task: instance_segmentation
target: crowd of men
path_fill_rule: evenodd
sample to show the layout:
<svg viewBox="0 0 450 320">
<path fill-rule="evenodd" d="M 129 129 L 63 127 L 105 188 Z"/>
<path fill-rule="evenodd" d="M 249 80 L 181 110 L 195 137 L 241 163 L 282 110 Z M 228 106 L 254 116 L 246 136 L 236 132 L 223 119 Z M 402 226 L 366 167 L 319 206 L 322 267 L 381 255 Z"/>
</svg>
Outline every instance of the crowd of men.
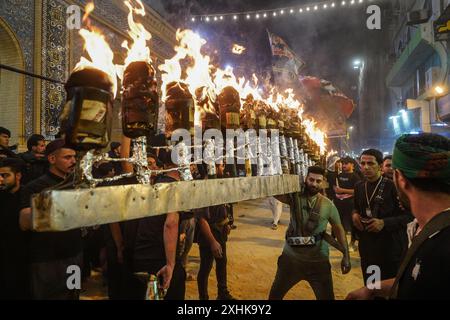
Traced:
<svg viewBox="0 0 450 320">
<path fill-rule="evenodd" d="M 276 274 L 269 292 L 269 299 L 281 299 L 300 280 L 308 281 L 318 299 L 335 299 L 329 257 L 329 244 L 342 252 L 341 271 L 346 275 L 350 270 L 350 251 L 359 250 L 364 287 L 348 294 L 348 299 L 366 299 L 380 296 L 406 299 L 413 298 L 450 298 L 446 285 L 450 285 L 450 140 L 436 134 L 403 135 L 395 145 L 393 156 L 384 157 L 380 151 L 373 149 L 364 150 L 357 160 L 347 157 L 331 161 L 326 169 L 316 166 L 309 167 L 302 192 L 273 197 L 268 201 L 274 213 L 273 229 L 277 228 L 283 203 L 290 207 L 290 220 L 283 249 L 278 261 Z M 106 276 L 109 299 L 146 299 L 149 275 L 156 275 L 165 299 L 181 300 L 185 298 L 185 281 L 195 276 L 186 274 L 188 255 L 193 243 L 198 243 L 200 251 L 200 268 L 197 276 L 198 298 L 208 300 L 208 279 L 215 260 L 218 300 L 234 300 L 227 287 L 227 238 L 233 228 L 232 205 L 221 205 L 184 212 L 170 212 L 166 214 L 94 227 L 76 229 L 63 232 L 33 232 L 32 223 L 31 196 L 46 189 L 68 188 L 77 160 L 77 153 L 60 138 L 47 143 L 42 135 L 32 135 L 27 142 L 27 152 L 19 154 L 9 143 L 11 132 L 0 126 L 0 288 L 0 299 L 79 299 L 80 291 L 67 286 L 67 268 L 74 265 L 82 267 L 84 280 L 90 276 L 92 268 L 101 268 Z M 168 150 L 159 148 L 148 151 L 147 158 L 150 170 L 166 169 L 164 174 L 152 176 L 152 183 L 173 183 L 181 178 Z M 133 166 L 125 162 L 103 162 L 96 167 L 94 175 L 99 178 L 134 172 Z M 111 142 L 109 155 L 112 159 L 130 157 L 130 139 L 124 137 L 121 142 Z M 226 165 L 217 165 L 217 176 L 208 176 L 204 165 L 191 165 L 193 179 L 224 178 L 228 176 Z M 138 183 L 136 178 L 126 178 L 103 186 Z M 167 145 L 163 135 L 153 141 L 156 146 Z M 323 189 L 325 181 L 329 184 L 325 193 Z M 332 234 L 326 233 L 330 223 Z M 378 272 L 379 278 L 370 277 Z M 350 246 L 346 241 L 350 234 Z"/>
</svg>

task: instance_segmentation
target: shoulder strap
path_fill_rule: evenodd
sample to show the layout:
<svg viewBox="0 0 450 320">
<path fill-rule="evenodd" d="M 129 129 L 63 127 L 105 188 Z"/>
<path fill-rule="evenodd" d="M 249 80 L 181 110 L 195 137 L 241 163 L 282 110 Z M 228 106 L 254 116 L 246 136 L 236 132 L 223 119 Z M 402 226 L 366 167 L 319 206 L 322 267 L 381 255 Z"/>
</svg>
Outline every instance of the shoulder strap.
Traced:
<svg viewBox="0 0 450 320">
<path fill-rule="evenodd" d="M 380 207 L 383 198 L 383 194 L 387 179 L 388 178 L 382 177 L 381 179 L 380 185 L 378 189 L 377 194 L 374 200 L 375 202 L 373 210 L 373 216 L 377 218 L 378 216 L 378 211 Z"/>
<path fill-rule="evenodd" d="M 403 275 L 411 259 L 416 252 L 425 241 L 430 238 L 430 236 L 450 226 L 450 209 L 439 214 L 432 219 L 428 222 L 418 236 L 413 239 L 411 246 L 408 250 L 404 259 L 403 260 L 398 272 L 394 283 L 389 295 L 390 299 L 394 299 L 397 297 L 398 289 L 399 282 Z"/>
<path fill-rule="evenodd" d="M 304 222 L 304 231 L 305 235 L 303 236 L 309 236 L 313 235 L 314 230 L 316 229 L 319 223 L 320 215 L 320 210 L 321 204 L 323 199 L 321 194 L 317 194 L 317 199 L 314 206 L 309 213 L 308 220 Z"/>
</svg>

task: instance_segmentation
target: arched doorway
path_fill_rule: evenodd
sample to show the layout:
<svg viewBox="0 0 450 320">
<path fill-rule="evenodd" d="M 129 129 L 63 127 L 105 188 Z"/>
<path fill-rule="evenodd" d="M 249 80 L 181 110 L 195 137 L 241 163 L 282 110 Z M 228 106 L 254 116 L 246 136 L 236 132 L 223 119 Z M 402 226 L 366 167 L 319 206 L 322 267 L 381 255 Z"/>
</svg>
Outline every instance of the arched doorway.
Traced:
<svg viewBox="0 0 450 320">
<path fill-rule="evenodd" d="M 8 128 L 11 132 L 11 144 L 19 143 L 23 145 L 25 140 L 24 133 L 23 115 L 24 99 L 24 76 L 4 69 L 0 69 L 0 126 Z M 0 64 L 6 65 L 24 70 L 24 61 L 22 52 L 19 43 L 10 27 L 0 17 Z"/>
</svg>

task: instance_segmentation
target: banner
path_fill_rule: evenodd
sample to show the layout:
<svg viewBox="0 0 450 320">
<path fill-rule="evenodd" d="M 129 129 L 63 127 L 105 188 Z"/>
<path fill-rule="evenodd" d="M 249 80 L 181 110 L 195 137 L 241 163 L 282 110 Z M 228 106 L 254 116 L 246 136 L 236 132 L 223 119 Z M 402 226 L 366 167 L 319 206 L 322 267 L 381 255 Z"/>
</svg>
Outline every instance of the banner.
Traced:
<svg viewBox="0 0 450 320">
<path fill-rule="evenodd" d="M 281 69 L 285 71 L 291 72 L 297 76 L 300 70 L 305 66 L 305 62 L 298 57 L 297 56 L 282 38 L 275 34 L 270 32 L 267 30 L 272 53 L 273 57 L 275 58 L 274 65 L 274 71 L 277 72 Z"/>
</svg>

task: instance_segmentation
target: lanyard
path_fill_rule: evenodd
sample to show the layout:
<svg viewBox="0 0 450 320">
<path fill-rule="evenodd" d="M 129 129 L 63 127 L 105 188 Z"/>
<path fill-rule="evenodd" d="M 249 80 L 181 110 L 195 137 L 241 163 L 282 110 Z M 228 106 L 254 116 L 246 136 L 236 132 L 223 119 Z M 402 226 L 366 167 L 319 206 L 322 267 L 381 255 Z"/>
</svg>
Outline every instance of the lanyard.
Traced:
<svg viewBox="0 0 450 320">
<path fill-rule="evenodd" d="M 309 199 L 310 198 L 307 198 L 308 208 L 310 210 L 309 214 L 312 210 L 312 208 L 313 210 L 317 201 L 317 197 L 319 196 L 314 197 L 316 198 L 311 199 L 311 203 Z"/>
<path fill-rule="evenodd" d="M 383 177 L 380 177 L 380 178 L 369 200 L 368 195 L 367 186 L 368 182 L 365 183 L 365 193 L 367 204 L 367 208 L 370 208 L 370 204 L 380 184 L 383 179 Z"/>
</svg>

